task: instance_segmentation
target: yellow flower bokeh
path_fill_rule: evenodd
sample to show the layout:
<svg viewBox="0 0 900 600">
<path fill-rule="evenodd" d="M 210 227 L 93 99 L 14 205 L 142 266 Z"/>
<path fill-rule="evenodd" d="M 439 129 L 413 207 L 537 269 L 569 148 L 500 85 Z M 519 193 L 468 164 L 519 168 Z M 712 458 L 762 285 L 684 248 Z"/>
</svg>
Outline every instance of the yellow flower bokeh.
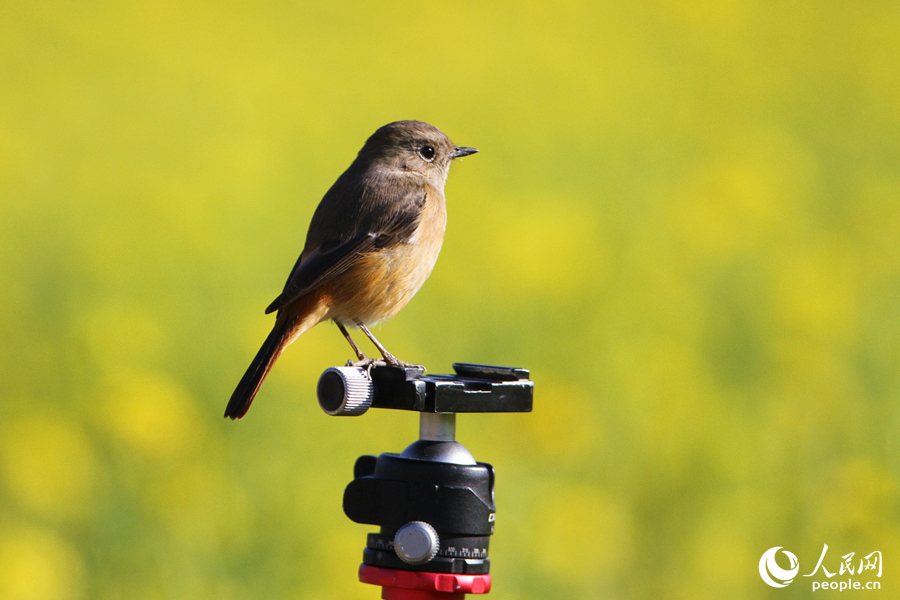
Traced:
<svg viewBox="0 0 900 600">
<path fill-rule="evenodd" d="M 322 324 L 292 345 L 274 368 L 246 420 L 223 421 L 226 400 L 272 324 L 262 310 L 276 296 L 300 250 L 315 205 L 375 128 L 397 119 L 423 119 L 481 153 L 455 163 L 447 185 L 448 231 L 434 274 L 406 310 L 375 332 L 395 354 L 444 374 L 458 361 L 529 367 L 536 384 L 535 411 L 528 415 L 465 415 L 458 420 L 458 439 L 497 470 L 497 525 L 490 552 L 495 598 L 757 598 L 767 593 L 757 565 L 764 551 L 779 545 L 798 554 L 802 574 L 811 570 L 826 543 L 829 572 L 848 553 L 884 553 L 883 594 L 896 590 L 900 531 L 900 157 L 900 13 L 894 3 L 644 0 L 637 2 L 237 3 L 105 0 L 91 3 L 4 3 L 0 9 L 0 556 L 0 599 L 376 597 L 380 592 L 355 580 L 367 528 L 347 520 L 340 500 L 357 455 L 401 450 L 416 437 L 416 415 L 386 411 L 337 422 L 318 411 L 313 394 L 318 373 L 351 357 L 334 325 Z M 805 598 L 811 587 L 799 576 L 791 591 Z"/>
</svg>

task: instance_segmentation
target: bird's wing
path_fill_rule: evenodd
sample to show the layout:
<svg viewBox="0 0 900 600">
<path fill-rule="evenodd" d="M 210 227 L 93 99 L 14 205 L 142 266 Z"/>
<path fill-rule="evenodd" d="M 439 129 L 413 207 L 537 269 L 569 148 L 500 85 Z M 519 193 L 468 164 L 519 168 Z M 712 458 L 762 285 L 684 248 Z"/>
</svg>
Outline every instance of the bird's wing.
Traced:
<svg viewBox="0 0 900 600">
<path fill-rule="evenodd" d="M 281 294 L 267 307 L 266 314 L 279 310 L 292 301 L 329 281 L 350 269 L 365 254 L 406 241 L 414 232 L 425 204 L 426 193 L 421 191 L 407 193 L 410 198 L 390 203 L 400 209 L 387 214 L 365 232 L 346 240 L 334 239 L 326 240 L 309 253 L 301 255 L 294 267 Z"/>
</svg>

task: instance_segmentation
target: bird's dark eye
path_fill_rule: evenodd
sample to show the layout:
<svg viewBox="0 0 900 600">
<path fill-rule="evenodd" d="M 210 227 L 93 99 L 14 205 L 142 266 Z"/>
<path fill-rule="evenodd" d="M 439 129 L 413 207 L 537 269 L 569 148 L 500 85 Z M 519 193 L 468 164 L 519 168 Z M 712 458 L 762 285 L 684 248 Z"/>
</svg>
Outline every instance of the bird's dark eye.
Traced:
<svg viewBox="0 0 900 600">
<path fill-rule="evenodd" d="M 425 145 L 420 148 L 419 151 L 420 156 L 426 160 L 429 161 L 433 160 L 435 153 L 435 149 L 429 145 Z"/>
</svg>

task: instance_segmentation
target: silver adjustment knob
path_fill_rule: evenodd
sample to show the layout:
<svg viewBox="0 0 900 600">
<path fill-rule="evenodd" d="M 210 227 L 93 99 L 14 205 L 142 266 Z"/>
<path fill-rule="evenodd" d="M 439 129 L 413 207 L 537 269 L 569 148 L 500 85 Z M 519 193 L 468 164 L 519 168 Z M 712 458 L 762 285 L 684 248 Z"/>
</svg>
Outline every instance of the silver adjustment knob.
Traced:
<svg viewBox="0 0 900 600">
<path fill-rule="evenodd" d="M 435 557 L 440 547 L 439 537 L 435 529 L 426 522 L 415 521 L 406 524 L 398 530 L 394 538 L 394 549 L 398 557 L 406 563 L 416 565 L 426 563 Z"/>
<path fill-rule="evenodd" d="M 334 416 L 357 416 L 363 414 L 371 406 L 374 396 L 374 384 L 365 368 L 346 366 L 344 367 L 332 367 L 324 371 L 320 377 L 317 387 L 317 395 L 320 406 L 327 414 Z"/>
</svg>

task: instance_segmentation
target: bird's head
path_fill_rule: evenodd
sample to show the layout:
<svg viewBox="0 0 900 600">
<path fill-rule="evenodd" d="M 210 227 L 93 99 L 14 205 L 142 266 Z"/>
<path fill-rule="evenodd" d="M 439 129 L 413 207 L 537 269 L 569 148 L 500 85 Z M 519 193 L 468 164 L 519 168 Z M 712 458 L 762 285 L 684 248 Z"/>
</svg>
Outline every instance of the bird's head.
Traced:
<svg viewBox="0 0 900 600">
<path fill-rule="evenodd" d="M 450 164 L 454 158 L 465 156 L 478 152 L 475 148 L 457 146 L 439 129 L 425 122 L 410 120 L 390 123 L 378 129 L 367 141 L 359 153 L 358 160 L 363 160 L 393 170 L 422 174 L 442 186 L 446 179 Z"/>
</svg>

